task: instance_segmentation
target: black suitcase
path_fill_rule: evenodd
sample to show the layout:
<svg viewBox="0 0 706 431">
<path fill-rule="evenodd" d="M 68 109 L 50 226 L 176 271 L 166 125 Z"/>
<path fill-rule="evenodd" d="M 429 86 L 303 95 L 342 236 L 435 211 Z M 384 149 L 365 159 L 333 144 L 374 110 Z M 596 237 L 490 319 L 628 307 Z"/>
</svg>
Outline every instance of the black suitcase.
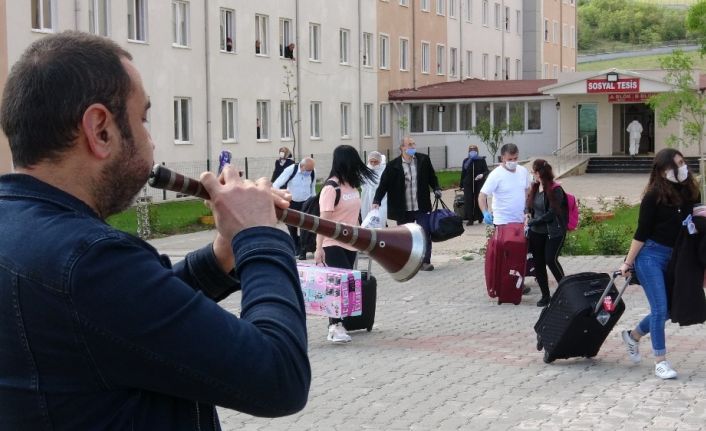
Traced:
<svg viewBox="0 0 706 431">
<path fill-rule="evenodd" d="M 376 309 L 377 285 L 376 278 L 372 275 L 370 270 L 371 266 L 370 257 L 364 256 L 368 261 L 367 270 L 361 271 L 362 279 L 362 312 L 360 316 L 354 316 L 344 317 L 342 321 L 344 328 L 348 331 L 366 329 L 369 333 L 373 328 Z M 357 268 L 358 257 L 355 266 Z M 359 257 L 362 257 L 358 252 Z"/>
<path fill-rule="evenodd" d="M 534 328 L 537 335 L 537 350 L 544 350 L 544 363 L 550 363 L 557 359 L 565 359 L 575 357 L 593 357 L 597 354 L 606 338 L 622 315 L 626 307 L 621 298 L 629 282 L 629 276 L 620 292 L 615 286 L 615 281 L 620 272 L 616 272 L 611 275 L 604 273 L 585 272 L 564 277 L 547 307 L 543 309 Z M 613 306 L 612 310 L 604 306 L 604 299 L 609 295 Z"/>
<path fill-rule="evenodd" d="M 465 212 L 464 208 L 465 200 L 464 194 L 462 190 L 455 190 L 454 192 L 455 194 L 453 204 L 453 209 L 456 215 L 457 215 L 463 219 L 465 219 Z"/>
</svg>

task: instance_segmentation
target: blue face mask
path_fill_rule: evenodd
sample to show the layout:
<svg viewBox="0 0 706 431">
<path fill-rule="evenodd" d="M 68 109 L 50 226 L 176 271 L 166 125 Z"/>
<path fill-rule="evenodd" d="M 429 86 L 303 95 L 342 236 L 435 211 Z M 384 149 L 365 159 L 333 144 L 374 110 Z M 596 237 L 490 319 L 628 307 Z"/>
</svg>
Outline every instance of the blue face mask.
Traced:
<svg viewBox="0 0 706 431">
<path fill-rule="evenodd" d="M 478 152 L 474 151 L 470 151 L 469 153 L 469 157 L 471 158 L 475 158 L 478 154 Z"/>
<path fill-rule="evenodd" d="M 416 149 L 414 148 L 408 148 L 405 153 L 411 156 L 415 155 L 416 151 Z"/>
</svg>

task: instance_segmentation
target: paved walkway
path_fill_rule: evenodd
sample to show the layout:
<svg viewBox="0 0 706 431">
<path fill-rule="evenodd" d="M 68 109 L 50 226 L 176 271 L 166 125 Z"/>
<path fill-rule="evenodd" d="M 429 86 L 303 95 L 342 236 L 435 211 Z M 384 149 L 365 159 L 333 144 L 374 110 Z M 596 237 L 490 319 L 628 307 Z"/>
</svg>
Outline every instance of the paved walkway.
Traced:
<svg viewBox="0 0 706 431">
<path fill-rule="evenodd" d="M 219 410 L 224 430 L 542 430 L 691 430 L 706 429 L 706 337 L 702 325 L 682 328 L 669 324 L 666 330 L 671 361 L 680 374 L 676 381 L 661 381 L 654 377 L 648 338 L 642 342 L 643 364 L 633 366 L 628 360 L 616 330 L 608 339 L 596 358 L 563 360 L 544 365 L 541 352 L 536 351 L 533 327 L 540 310 L 534 305 L 540 296 L 535 281 L 527 282 L 534 290 L 520 305 L 498 305 L 485 294 L 482 259 L 463 261 L 460 256 L 484 243 L 484 226 L 472 226 L 461 237 L 435 245 L 432 260 L 437 270 L 421 273 L 406 283 L 396 283 L 376 265 L 372 268 L 379 281 L 376 325 L 372 332 L 354 332 L 351 344 L 334 346 L 326 342 L 327 319 L 310 315 L 308 320 L 310 357 L 313 377 L 308 406 L 299 414 L 279 419 L 256 418 L 228 410 Z M 598 197 L 624 196 L 629 202 L 637 202 L 648 177 L 639 175 L 588 175 L 563 179 L 564 186 L 584 202 L 593 202 Z M 176 258 L 212 239 L 212 231 L 150 241 L 160 249 Z M 592 256 L 561 258 L 566 272 L 608 271 L 618 266 L 622 258 Z M 630 286 L 625 297 L 628 308 L 615 329 L 631 328 L 649 309 L 640 287 Z M 237 315 L 240 297 L 237 293 L 221 303 Z"/>
</svg>

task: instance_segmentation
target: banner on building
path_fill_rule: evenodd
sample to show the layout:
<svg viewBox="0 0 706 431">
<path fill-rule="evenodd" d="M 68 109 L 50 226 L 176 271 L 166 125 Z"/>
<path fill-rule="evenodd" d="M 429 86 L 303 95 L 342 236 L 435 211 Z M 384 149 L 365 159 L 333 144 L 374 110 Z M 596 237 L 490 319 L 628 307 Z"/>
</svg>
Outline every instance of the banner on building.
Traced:
<svg viewBox="0 0 706 431">
<path fill-rule="evenodd" d="M 587 79 L 587 93 L 639 93 L 640 82 L 640 78 L 623 78 L 616 81 L 608 81 L 604 79 Z"/>
<path fill-rule="evenodd" d="M 644 103 L 652 96 L 657 93 L 625 93 L 623 94 L 609 94 L 608 99 L 610 103 Z"/>
</svg>

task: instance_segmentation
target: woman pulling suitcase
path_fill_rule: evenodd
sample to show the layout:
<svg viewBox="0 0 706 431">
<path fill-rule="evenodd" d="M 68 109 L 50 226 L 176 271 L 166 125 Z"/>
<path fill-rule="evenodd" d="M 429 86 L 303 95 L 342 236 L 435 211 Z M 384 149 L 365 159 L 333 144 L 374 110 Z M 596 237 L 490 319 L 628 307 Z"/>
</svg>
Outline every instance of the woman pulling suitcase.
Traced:
<svg viewBox="0 0 706 431">
<path fill-rule="evenodd" d="M 676 378 L 677 373 L 666 359 L 665 324 L 668 317 L 668 309 L 665 276 L 674 245 L 683 221 L 692 211 L 693 207 L 700 199 L 697 182 L 689 171 L 683 156 L 679 151 L 667 147 L 656 154 L 647 187 L 640 205 L 638 225 L 627 256 L 620 269 L 623 275 L 634 270 L 641 283 L 650 306 L 650 312 L 633 330 L 623 331 L 621 335 L 627 349 L 629 357 L 634 363 L 640 362 L 639 341 L 645 335 L 650 334 L 655 363 L 655 375 L 663 379 Z"/>
</svg>

